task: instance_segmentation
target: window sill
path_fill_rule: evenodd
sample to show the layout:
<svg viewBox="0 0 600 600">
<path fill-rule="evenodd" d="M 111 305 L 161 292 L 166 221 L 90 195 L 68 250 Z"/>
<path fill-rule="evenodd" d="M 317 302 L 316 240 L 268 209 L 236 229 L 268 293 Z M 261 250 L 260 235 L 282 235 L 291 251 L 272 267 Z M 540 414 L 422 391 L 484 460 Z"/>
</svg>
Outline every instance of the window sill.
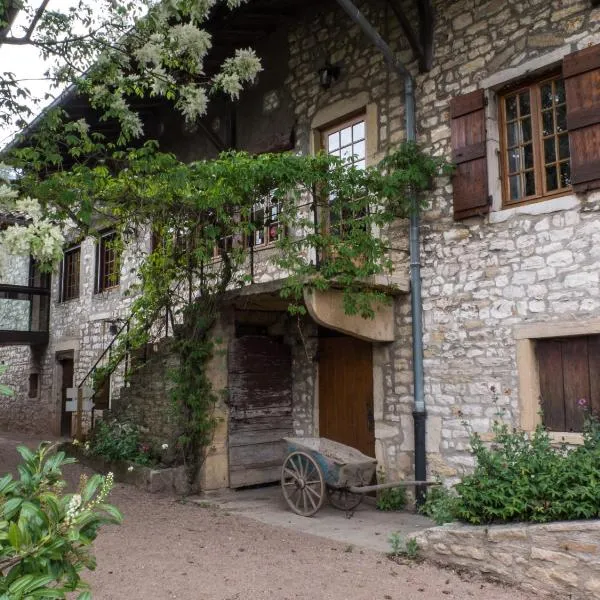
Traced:
<svg viewBox="0 0 600 600">
<path fill-rule="evenodd" d="M 116 285 L 105 289 L 95 292 L 94 297 L 101 297 L 107 295 L 109 295 L 119 290 L 120 286 L 121 285 Z"/>
<path fill-rule="evenodd" d="M 76 297 L 75 297 L 63 300 L 58 300 L 54 303 L 58 306 L 68 305 L 68 304 L 76 302 L 80 300 L 82 296 L 78 296 Z"/>
<path fill-rule="evenodd" d="M 527 215 L 532 216 L 552 213 L 575 208 L 580 205 L 580 201 L 575 193 L 537 202 L 530 203 L 512 207 L 490 212 L 488 218 L 489 224 L 502 223 L 518 215 Z"/>
</svg>

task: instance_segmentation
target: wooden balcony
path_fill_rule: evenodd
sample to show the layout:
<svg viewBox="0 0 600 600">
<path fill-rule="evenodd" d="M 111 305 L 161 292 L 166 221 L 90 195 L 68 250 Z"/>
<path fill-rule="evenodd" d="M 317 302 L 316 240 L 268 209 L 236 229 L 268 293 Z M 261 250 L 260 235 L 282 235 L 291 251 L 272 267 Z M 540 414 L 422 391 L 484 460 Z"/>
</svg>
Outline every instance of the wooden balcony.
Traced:
<svg viewBox="0 0 600 600">
<path fill-rule="evenodd" d="M 50 289 L 45 287 L 32 287 L 20 285 L 0 284 L 0 345 L 43 345 L 48 343 L 49 332 Z"/>
</svg>

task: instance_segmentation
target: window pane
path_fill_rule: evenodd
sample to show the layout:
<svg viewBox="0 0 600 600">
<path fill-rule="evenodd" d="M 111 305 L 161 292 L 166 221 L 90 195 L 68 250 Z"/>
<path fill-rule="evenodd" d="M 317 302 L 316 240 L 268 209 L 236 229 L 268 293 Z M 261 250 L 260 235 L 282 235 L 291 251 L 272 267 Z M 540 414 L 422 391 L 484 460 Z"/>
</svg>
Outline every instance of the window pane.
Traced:
<svg viewBox="0 0 600 600">
<path fill-rule="evenodd" d="M 570 165 L 568 162 L 560 163 L 560 187 L 567 187 L 571 185 L 570 170 Z"/>
<path fill-rule="evenodd" d="M 524 163 L 525 169 L 533 169 L 534 165 L 533 150 L 533 144 L 528 144 L 524 146 Z"/>
<path fill-rule="evenodd" d="M 532 140 L 531 118 L 526 118 L 521 121 L 521 125 L 522 137 L 523 142 L 528 142 Z"/>
<path fill-rule="evenodd" d="M 520 150 L 518 147 L 508 151 L 508 168 L 510 173 L 518 172 L 521 168 L 520 154 Z"/>
<path fill-rule="evenodd" d="M 564 105 L 556 108 L 556 126 L 558 132 L 567 131 L 566 118 L 566 106 Z"/>
<path fill-rule="evenodd" d="M 530 95 L 528 90 L 519 94 L 519 100 L 520 116 L 530 115 Z"/>
<path fill-rule="evenodd" d="M 535 195 L 536 191 L 535 186 L 535 176 L 534 171 L 527 171 L 525 174 L 525 196 L 531 196 Z"/>
<path fill-rule="evenodd" d="M 547 109 L 552 108 L 553 104 L 553 97 L 552 82 L 546 84 L 541 87 L 541 97 L 542 109 Z"/>
<path fill-rule="evenodd" d="M 559 158 L 562 159 L 569 158 L 570 154 L 569 143 L 569 139 L 568 134 L 562 134 L 559 138 Z"/>
<path fill-rule="evenodd" d="M 355 168 L 363 170 L 366 168 L 365 160 L 361 160 L 359 161 L 358 161 L 354 164 Z"/>
<path fill-rule="evenodd" d="M 557 161 L 556 160 L 555 143 L 555 139 L 556 138 L 552 137 L 544 140 L 544 153 L 545 163 L 549 163 Z"/>
<path fill-rule="evenodd" d="M 507 120 L 513 120 L 517 118 L 517 101 L 516 96 L 511 96 L 506 99 L 506 108 Z"/>
<path fill-rule="evenodd" d="M 542 135 L 545 137 L 550 135 L 554 133 L 553 111 L 544 111 L 542 114 Z"/>
<path fill-rule="evenodd" d="M 338 149 L 340 144 L 339 143 L 339 132 L 335 132 L 335 133 L 329 135 L 328 138 L 328 151 L 331 152 Z"/>
<path fill-rule="evenodd" d="M 348 145 L 352 143 L 352 128 L 350 127 L 346 127 L 340 131 L 340 144 L 342 147 Z"/>
<path fill-rule="evenodd" d="M 546 172 L 546 187 L 548 191 L 556 190 L 558 187 L 558 181 L 557 170 L 555 166 L 549 166 L 545 168 Z"/>
<path fill-rule="evenodd" d="M 512 147 L 518 145 L 520 142 L 520 130 L 518 122 L 507 123 L 507 133 L 508 147 Z"/>
<path fill-rule="evenodd" d="M 351 145 L 343 148 L 342 147 L 341 154 L 341 158 L 345 161 L 349 161 L 353 153 L 353 150 Z"/>
<path fill-rule="evenodd" d="M 364 139 L 365 137 L 365 132 L 364 121 L 361 121 L 353 126 L 353 141 L 359 141 Z"/>
<path fill-rule="evenodd" d="M 561 104 L 566 102 L 564 86 L 564 81 L 561 79 L 559 79 L 554 82 L 555 84 L 555 93 L 556 91 L 555 100 L 556 104 Z"/>
<path fill-rule="evenodd" d="M 365 156 L 365 144 L 364 140 L 354 144 L 354 147 L 353 154 L 357 156 L 358 159 L 363 159 Z"/>
<path fill-rule="evenodd" d="M 521 182 L 520 175 L 515 175 L 510 177 L 510 196 L 511 200 L 517 200 L 521 198 Z"/>
</svg>

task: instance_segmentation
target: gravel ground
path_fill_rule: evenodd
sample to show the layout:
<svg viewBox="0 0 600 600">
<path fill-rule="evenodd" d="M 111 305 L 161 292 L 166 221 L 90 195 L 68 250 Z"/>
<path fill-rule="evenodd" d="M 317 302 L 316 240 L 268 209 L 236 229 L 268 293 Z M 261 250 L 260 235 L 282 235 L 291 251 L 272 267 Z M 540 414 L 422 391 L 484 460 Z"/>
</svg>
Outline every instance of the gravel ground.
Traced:
<svg viewBox="0 0 600 600">
<path fill-rule="evenodd" d="M 98 566 L 96 572 L 83 575 L 91 584 L 95 600 L 257 600 L 268 599 L 285 600 L 300 599 L 323 600 L 426 600 L 484 598 L 488 600 L 533 600 L 534 596 L 479 580 L 463 581 L 454 573 L 426 564 L 396 564 L 383 555 L 325 539 L 254 521 L 219 509 L 181 502 L 171 498 L 147 494 L 129 486 L 117 484 L 110 499 L 126 515 L 122 526 L 105 528 L 100 533 L 95 545 Z M 4 471 L 13 469 L 15 464 L 14 439 L 0 438 L 0 465 Z M 82 471 L 80 466 L 68 468 L 68 479 L 74 483 Z"/>
</svg>

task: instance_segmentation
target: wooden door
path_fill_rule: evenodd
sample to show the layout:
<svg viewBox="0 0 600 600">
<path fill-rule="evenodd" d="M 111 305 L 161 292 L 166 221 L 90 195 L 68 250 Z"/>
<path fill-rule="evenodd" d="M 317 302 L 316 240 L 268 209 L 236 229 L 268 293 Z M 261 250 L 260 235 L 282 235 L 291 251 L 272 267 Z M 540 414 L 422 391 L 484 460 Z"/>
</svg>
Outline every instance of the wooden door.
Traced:
<svg viewBox="0 0 600 600">
<path fill-rule="evenodd" d="M 229 471 L 230 487 L 234 488 L 278 481 L 284 457 L 285 447 L 282 438 L 293 434 L 292 405 L 291 351 L 288 346 L 274 338 L 266 336 L 245 336 L 233 340 L 229 347 Z"/>
<path fill-rule="evenodd" d="M 63 359 L 60 361 L 61 367 L 61 412 L 60 435 L 70 437 L 72 433 L 71 429 L 72 413 L 66 411 L 66 406 L 67 398 L 66 394 L 68 388 L 73 387 L 73 383 L 74 363 L 73 359 Z"/>
<path fill-rule="evenodd" d="M 375 456 L 375 439 L 374 428 L 372 344 L 355 338 L 343 336 L 344 337 L 322 337 L 319 341 L 319 429 L 321 437 L 325 437 L 355 448 L 369 456 Z"/>
</svg>

